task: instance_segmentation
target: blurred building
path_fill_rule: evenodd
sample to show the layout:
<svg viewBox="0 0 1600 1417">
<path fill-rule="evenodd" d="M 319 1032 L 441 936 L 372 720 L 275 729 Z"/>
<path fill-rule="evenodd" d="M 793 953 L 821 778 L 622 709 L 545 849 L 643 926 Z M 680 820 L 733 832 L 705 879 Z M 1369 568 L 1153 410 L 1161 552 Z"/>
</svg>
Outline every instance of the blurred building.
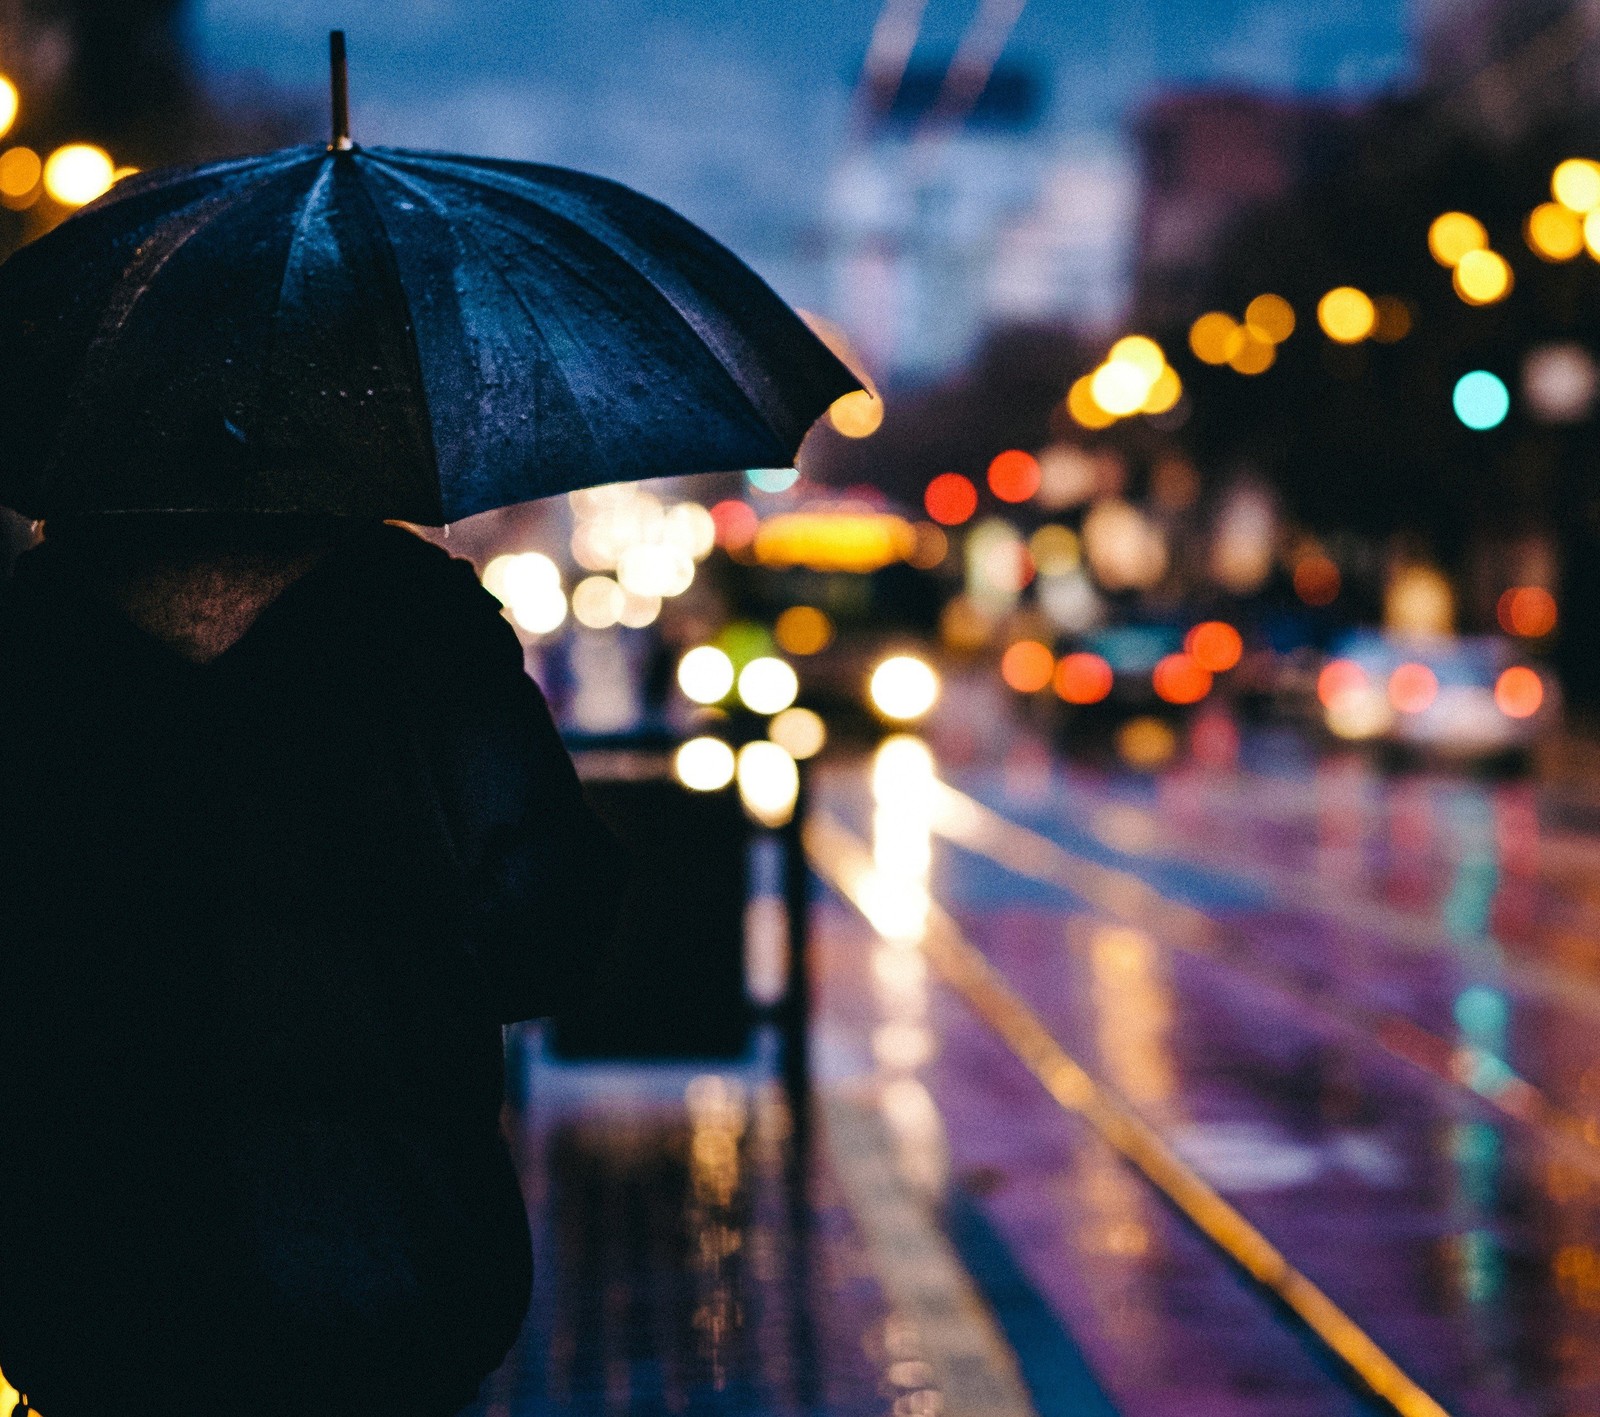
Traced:
<svg viewBox="0 0 1600 1417">
<path fill-rule="evenodd" d="M 892 382 L 923 383 L 949 372 L 970 357 L 988 328 L 1017 321 L 1051 321 L 1107 329 L 1124 313 L 1137 188 L 1134 167 L 1116 146 L 1068 145 L 1041 129 L 1045 86 L 1030 69 L 1000 66 L 960 118 L 952 121 L 940 110 L 948 103 L 947 70 L 910 68 L 892 91 L 867 85 L 857 139 L 845 148 L 830 183 L 828 247 L 830 313 L 847 328 L 874 375 Z"/>
<path fill-rule="evenodd" d="M 1235 91 L 1200 90 L 1166 96 L 1152 103 L 1135 122 L 1143 179 L 1134 263 L 1137 274 L 1136 316 L 1141 326 L 1161 327 L 1183 323 L 1195 313 L 1195 300 L 1208 282 L 1232 229 L 1248 215 L 1284 198 L 1326 159 L 1345 123 L 1343 110 L 1328 104 Z"/>
</svg>

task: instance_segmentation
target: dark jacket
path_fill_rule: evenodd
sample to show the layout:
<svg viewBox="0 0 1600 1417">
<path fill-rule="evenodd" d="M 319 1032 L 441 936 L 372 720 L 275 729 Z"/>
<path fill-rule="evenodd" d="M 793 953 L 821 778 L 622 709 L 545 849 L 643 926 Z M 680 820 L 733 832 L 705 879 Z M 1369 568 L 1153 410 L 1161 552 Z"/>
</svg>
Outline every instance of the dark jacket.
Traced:
<svg viewBox="0 0 1600 1417">
<path fill-rule="evenodd" d="M 591 814 L 515 637 L 468 567 L 398 528 L 376 527 L 352 536 L 269 607 L 234 647 L 204 666 L 186 660 L 80 588 L 82 569 L 47 544 L 24 557 L 0 598 L 0 1367 L 50 1417 L 211 1413 L 446 1414 L 465 1402 L 510 1347 L 528 1303 L 526 1215 L 498 1125 L 502 1092 L 500 1023 L 547 1013 L 591 983 L 619 888 L 615 844 Z"/>
</svg>

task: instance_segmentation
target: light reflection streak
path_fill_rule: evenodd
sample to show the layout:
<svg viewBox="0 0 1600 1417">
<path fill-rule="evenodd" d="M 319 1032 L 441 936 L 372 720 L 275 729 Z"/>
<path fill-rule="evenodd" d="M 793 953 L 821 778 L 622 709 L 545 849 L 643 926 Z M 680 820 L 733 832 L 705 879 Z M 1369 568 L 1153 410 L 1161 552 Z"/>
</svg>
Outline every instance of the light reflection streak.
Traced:
<svg viewBox="0 0 1600 1417">
<path fill-rule="evenodd" d="M 1154 944 L 1146 934 L 1132 928 L 1107 926 L 1096 929 L 1090 938 L 1090 960 L 1093 977 L 1092 995 L 1097 1011 L 1097 1039 L 1102 1060 L 1114 1084 L 1137 1106 L 1147 1107 L 1168 1105 L 1177 1091 L 1168 1035 L 1173 1015 L 1173 1000 Z"/>
</svg>

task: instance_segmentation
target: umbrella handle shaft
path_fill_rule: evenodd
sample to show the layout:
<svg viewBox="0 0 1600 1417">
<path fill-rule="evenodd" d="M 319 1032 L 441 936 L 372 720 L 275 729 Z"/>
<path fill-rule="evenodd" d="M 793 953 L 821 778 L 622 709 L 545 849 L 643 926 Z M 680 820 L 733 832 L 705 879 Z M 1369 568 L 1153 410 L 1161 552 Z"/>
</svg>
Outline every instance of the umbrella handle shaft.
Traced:
<svg viewBox="0 0 1600 1417">
<path fill-rule="evenodd" d="M 332 139 L 329 150 L 346 152 L 353 147 L 350 134 L 348 91 L 348 71 L 346 54 L 345 33 L 341 30 L 332 30 L 330 34 L 330 53 L 332 116 Z"/>
</svg>

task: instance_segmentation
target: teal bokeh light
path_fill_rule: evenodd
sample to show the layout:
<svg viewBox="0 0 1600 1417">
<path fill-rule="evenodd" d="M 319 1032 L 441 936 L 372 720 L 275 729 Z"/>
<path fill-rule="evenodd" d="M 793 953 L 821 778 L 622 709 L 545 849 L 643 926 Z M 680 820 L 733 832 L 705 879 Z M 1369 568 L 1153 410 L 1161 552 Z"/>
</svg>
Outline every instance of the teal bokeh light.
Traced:
<svg viewBox="0 0 1600 1417">
<path fill-rule="evenodd" d="M 745 475 L 749 484 L 758 491 L 775 494 L 787 491 L 798 481 L 799 473 L 795 467 L 783 468 L 752 469 L 746 471 Z"/>
<path fill-rule="evenodd" d="M 1463 375 L 1456 383 L 1453 395 L 1453 405 L 1456 415 L 1465 426 L 1476 431 L 1485 431 L 1496 427 L 1505 420 L 1510 408 L 1510 395 L 1506 385 L 1497 375 L 1485 370 L 1476 370 Z"/>
</svg>

